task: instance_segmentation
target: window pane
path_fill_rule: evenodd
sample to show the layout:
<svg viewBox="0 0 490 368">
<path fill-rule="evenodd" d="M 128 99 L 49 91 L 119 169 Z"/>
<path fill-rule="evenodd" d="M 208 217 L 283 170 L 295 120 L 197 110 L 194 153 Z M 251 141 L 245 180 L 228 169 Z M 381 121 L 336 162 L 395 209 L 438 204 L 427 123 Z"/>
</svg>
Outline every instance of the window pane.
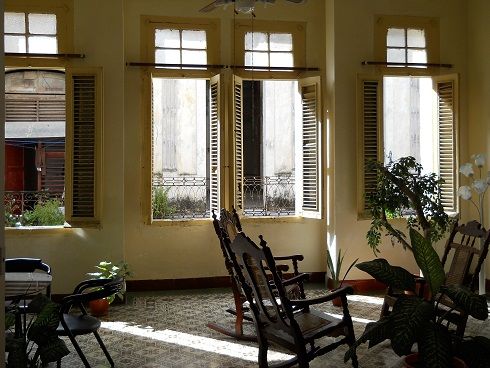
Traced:
<svg viewBox="0 0 490 368">
<path fill-rule="evenodd" d="M 427 63 L 427 54 L 426 50 L 408 49 L 408 62 L 411 63 Z"/>
<path fill-rule="evenodd" d="M 45 53 L 54 54 L 58 52 L 57 45 L 57 37 L 39 36 L 32 36 L 28 38 L 28 53 Z"/>
<path fill-rule="evenodd" d="M 29 33 L 34 34 L 56 35 L 56 14 L 32 14 L 34 13 L 28 15 L 29 29 Z"/>
<path fill-rule="evenodd" d="M 181 48 L 180 39 L 180 30 L 164 29 L 156 29 L 155 32 L 155 47 L 176 48 Z"/>
<path fill-rule="evenodd" d="M 292 53 L 271 53 L 270 56 L 270 66 L 273 67 L 292 67 L 294 66 L 293 57 Z"/>
<path fill-rule="evenodd" d="M 182 63 L 185 64 L 207 64 L 207 55 L 206 51 L 195 51 L 183 50 L 182 53 Z"/>
<path fill-rule="evenodd" d="M 207 46 L 206 41 L 206 32 L 204 31 L 195 31 L 183 30 L 182 33 L 182 48 L 202 49 L 206 49 Z"/>
<path fill-rule="evenodd" d="M 152 78 L 152 191 L 153 195 L 152 206 L 154 219 L 171 218 L 197 218 L 210 217 L 207 211 L 208 205 L 208 176 L 207 163 L 209 159 L 207 151 L 208 108 L 207 99 L 208 90 L 206 80 L 192 79 L 174 79 Z"/>
<path fill-rule="evenodd" d="M 425 48 L 426 46 L 425 34 L 424 30 L 412 29 L 408 29 L 407 32 L 407 46 L 410 47 L 418 47 Z"/>
<path fill-rule="evenodd" d="M 6 35 L 4 39 L 5 39 L 5 52 L 24 53 L 26 53 L 26 41 L 25 36 L 14 36 Z"/>
<path fill-rule="evenodd" d="M 388 29 L 387 38 L 387 46 L 394 47 L 404 47 L 406 46 L 405 41 L 405 29 L 395 28 L 390 28 Z"/>
<path fill-rule="evenodd" d="M 431 78 L 399 77 L 385 77 L 383 81 L 384 111 L 383 115 L 384 125 L 384 143 L 385 163 L 391 158 L 396 160 L 404 156 L 413 156 L 424 168 L 424 172 L 434 172 L 434 165 L 437 149 L 433 117 L 433 94 Z"/>
<path fill-rule="evenodd" d="M 273 51 L 292 51 L 292 34 L 279 34 L 273 33 L 271 34 L 270 35 L 270 50 Z"/>
<path fill-rule="evenodd" d="M 157 49 L 155 53 L 155 62 L 158 63 L 175 64 L 179 64 L 181 63 L 180 56 L 180 50 L 170 50 L 166 49 L 162 50 L 161 49 Z"/>
<path fill-rule="evenodd" d="M 253 32 L 247 32 L 245 35 L 245 50 L 249 50 L 266 51 L 268 50 L 268 41 L 267 34 L 265 33 Z"/>
<path fill-rule="evenodd" d="M 269 66 L 268 55 L 268 53 L 260 52 L 245 52 L 245 65 L 248 66 Z"/>
<path fill-rule="evenodd" d="M 405 49 L 392 49 L 388 48 L 387 51 L 387 62 L 402 62 L 402 63 L 406 62 L 405 55 Z"/>
<path fill-rule="evenodd" d="M 25 14 L 23 13 L 13 13 L 9 12 L 5 14 L 4 20 L 5 24 L 5 33 L 26 33 L 25 20 Z"/>
</svg>

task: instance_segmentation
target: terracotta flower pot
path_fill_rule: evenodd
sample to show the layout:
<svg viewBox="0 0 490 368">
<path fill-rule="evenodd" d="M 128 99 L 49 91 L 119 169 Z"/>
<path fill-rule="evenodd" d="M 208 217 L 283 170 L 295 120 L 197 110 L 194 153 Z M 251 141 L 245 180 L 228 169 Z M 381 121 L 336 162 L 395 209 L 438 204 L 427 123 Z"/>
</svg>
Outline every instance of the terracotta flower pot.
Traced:
<svg viewBox="0 0 490 368">
<path fill-rule="evenodd" d="M 332 304 L 337 307 L 341 307 L 342 305 L 341 297 L 338 297 L 332 300 Z"/>
<path fill-rule="evenodd" d="M 98 300 L 93 300 L 89 302 L 89 306 L 91 315 L 98 317 L 100 316 L 104 316 L 108 314 L 109 303 L 107 299 L 96 299 Z"/>
<path fill-rule="evenodd" d="M 418 353 L 414 353 L 407 355 L 404 359 L 404 366 L 408 368 L 415 368 L 419 366 L 418 364 L 419 360 L 419 353 L 417 352 Z M 458 358 L 454 357 L 452 359 L 452 367 L 455 368 L 468 368 L 468 367 L 464 361 Z"/>
</svg>

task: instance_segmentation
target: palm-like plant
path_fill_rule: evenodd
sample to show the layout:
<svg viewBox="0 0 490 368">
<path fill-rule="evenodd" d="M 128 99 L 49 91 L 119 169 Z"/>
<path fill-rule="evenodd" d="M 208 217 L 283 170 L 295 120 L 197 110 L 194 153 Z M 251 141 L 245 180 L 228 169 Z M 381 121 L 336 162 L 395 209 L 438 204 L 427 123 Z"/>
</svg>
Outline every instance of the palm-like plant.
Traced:
<svg viewBox="0 0 490 368">
<path fill-rule="evenodd" d="M 372 226 L 367 235 L 369 245 L 377 253 L 382 229 L 386 231 L 412 253 L 417 264 L 423 274 L 429 289 L 428 297 L 416 296 L 416 277 L 404 268 L 390 265 L 386 260 L 381 258 L 357 264 L 358 268 L 366 272 L 376 279 L 395 289 L 412 291 L 412 294 L 400 296 L 396 302 L 391 313 L 378 321 L 368 324 L 363 334 L 345 355 L 345 361 L 349 360 L 352 354 L 359 345 L 368 341 L 370 348 L 389 338 L 394 352 L 400 356 L 409 354 L 415 342 L 425 367 L 450 367 L 452 359 L 456 352 L 468 362 L 470 358 L 475 360 L 470 366 L 483 367 L 478 360 L 488 364 L 490 351 L 490 340 L 482 337 L 464 341 L 451 332 L 443 323 L 445 315 L 439 314 L 439 303 L 444 296 L 450 298 L 456 307 L 477 319 L 484 320 L 488 317 L 488 308 L 485 296 L 479 295 L 464 287 L 456 285 L 444 285 L 446 276 L 439 257 L 432 246 L 432 242 L 443 236 L 450 222 L 439 200 L 439 188 L 442 181 L 433 174 L 422 175 L 422 168 L 413 157 L 407 157 L 385 166 L 380 163 L 374 164 L 378 171 L 378 193 L 372 194 L 368 199 L 368 203 L 372 204 Z M 402 232 L 390 225 L 388 213 L 400 216 L 408 213 L 409 238 Z M 471 351 L 481 351 L 475 355 Z M 423 233 L 417 232 L 420 228 Z"/>
</svg>

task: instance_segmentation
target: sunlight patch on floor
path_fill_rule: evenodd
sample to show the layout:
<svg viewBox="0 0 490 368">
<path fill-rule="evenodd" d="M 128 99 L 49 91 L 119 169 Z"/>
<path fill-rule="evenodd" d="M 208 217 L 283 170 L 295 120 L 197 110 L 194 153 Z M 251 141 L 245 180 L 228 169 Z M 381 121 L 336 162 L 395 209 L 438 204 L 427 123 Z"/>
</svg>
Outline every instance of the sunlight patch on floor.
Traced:
<svg viewBox="0 0 490 368">
<path fill-rule="evenodd" d="M 364 303 L 379 305 L 382 305 L 384 299 L 380 297 L 367 296 L 363 295 L 347 295 L 348 301 L 352 301 Z"/>
<path fill-rule="evenodd" d="M 377 321 L 363 318 L 361 318 L 351 316 L 352 321 L 355 322 L 366 324 L 371 322 L 375 322 Z M 325 314 L 340 319 L 344 318 L 342 314 L 337 314 L 325 312 Z"/>
<path fill-rule="evenodd" d="M 167 343 L 179 345 L 209 352 L 228 356 L 253 362 L 257 362 L 258 354 L 258 348 L 248 346 L 239 344 L 190 334 L 166 329 L 162 331 L 155 330 L 150 327 L 146 327 L 130 325 L 125 322 L 102 322 L 102 328 L 132 335 L 149 338 Z M 292 358 L 295 356 L 268 350 L 268 361 L 284 361 Z"/>
</svg>

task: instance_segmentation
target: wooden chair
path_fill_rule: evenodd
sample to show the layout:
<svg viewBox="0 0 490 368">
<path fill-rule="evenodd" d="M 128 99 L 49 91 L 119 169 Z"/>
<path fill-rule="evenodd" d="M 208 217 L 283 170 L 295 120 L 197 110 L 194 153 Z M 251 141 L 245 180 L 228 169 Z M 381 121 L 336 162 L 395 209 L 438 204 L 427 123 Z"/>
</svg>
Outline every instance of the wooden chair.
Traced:
<svg viewBox="0 0 490 368">
<path fill-rule="evenodd" d="M 88 314 L 85 306 L 90 301 L 108 297 L 113 295 L 121 291 L 123 287 L 123 278 L 116 278 L 114 279 L 97 279 L 84 281 L 78 284 L 74 290 L 73 294 L 63 297 L 60 308 L 60 322 L 57 330 L 58 336 L 68 336 L 84 365 L 87 368 L 91 367 L 88 361 L 76 340 L 76 336 L 89 334 L 93 334 L 112 368 L 115 365 L 98 332 L 101 325 L 100 320 Z M 61 361 L 57 361 L 57 367 L 61 367 Z M 75 314 L 74 310 L 78 308 L 80 313 Z"/>
<path fill-rule="evenodd" d="M 466 224 L 459 225 L 455 223 L 448 239 L 441 261 L 447 270 L 445 284 L 448 285 L 461 285 L 467 287 L 475 293 L 478 287 L 479 272 L 487 255 L 490 242 L 490 231 L 486 231 L 478 221 L 471 221 Z M 455 307 L 449 298 L 443 296 L 440 301 L 441 314 L 448 321 L 448 325 L 454 324 L 456 328 L 456 332 L 459 336 L 463 336 L 467 321 L 468 315 L 463 311 Z M 382 307 L 381 316 L 388 315 L 400 291 L 396 291 L 389 288 Z M 423 297 L 424 291 L 425 280 L 421 277 L 418 281 L 419 287 L 419 295 Z"/>
<path fill-rule="evenodd" d="M 257 337 L 254 335 L 245 334 L 243 330 L 243 321 L 247 321 L 252 322 L 252 317 L 246 313 L 250 310 L 247 305 L 246 298 L 240 287 L 233 269 L 233 263 L 227 250 L 224 244 L 224 238 L 233 239 L 242 231 L 240 221 L 235 209 L 233 208 L 231 213 L 225 209 L 220 210 L 220 219 L 218 220 L 216 215 L 213 210 L 213 223 L 215 230 L 220 242 L 220 246 L 224 257 L 226 267 L 231 279 L 231 286 L 234 298 L 235 308 L 230 308 L 225 311 L 235 316 L 235 325 L 233 330 L 225 326 L 212 322 L 208 323 L 207 327 L 231 337 L 241 340 L 250 341 L 256 341 Z M 287 286 L 288 295 L 297 299 L 304 299 L 305 297 L 303 282 L 308 279 L 309 275 L 304 273 L 299 272 L 298 262 L 305 258 L 301 255 L 291 255 L 287 256 L 275 257 L 275 259 L 282 262 L 289 261 L 292 265 L 293 269 L 293 273 Z M 290 267 L 286 264 L 276 265 L 282 276 Z"/>
<path fill-rule="evenodd" d="M 259 368 L 269 367 L 267 356 L 269 345 L 273 342 L 295 354 L 295 358 L 273 365 L 279 367 L 289 367 L 297 363 L 300 368 L 309 367 L 309 362 L 316 357 L 331 351 L 343 344 L 351 346 L 355 343 L 355 339 L 352 321 L 349 313 L 346 295 L 354 292 L 350 286 L 339 289 L 332 293 L 319 298 L 294 300 L 289 298 L 284 287 L 288 282 L 281 279 L 276 267 L 275 261 L 270 249 L 260 235 L 260 247 L 243 233 L 239 233 L 231 243 L 226 237 L 224 243 L 232 257 L 233 266 L 241 287 L 244 291 L 252 311 L 255 326 L 259 345 Z M 310 309 L 311 305 L 332 301 L 336 296 L 342 299 L 343 313 L 341 320 L 314 309 Z M 337 338 L 333 340 L 327 340 L 321 345 L 318 340 L 328 336 Z M 353 367 L 358 367 L 357 358 L 354 353 L 352 360 Z M 268 276 L 269 271 L 272 276 L 272 281 Z"/>
</svg>

